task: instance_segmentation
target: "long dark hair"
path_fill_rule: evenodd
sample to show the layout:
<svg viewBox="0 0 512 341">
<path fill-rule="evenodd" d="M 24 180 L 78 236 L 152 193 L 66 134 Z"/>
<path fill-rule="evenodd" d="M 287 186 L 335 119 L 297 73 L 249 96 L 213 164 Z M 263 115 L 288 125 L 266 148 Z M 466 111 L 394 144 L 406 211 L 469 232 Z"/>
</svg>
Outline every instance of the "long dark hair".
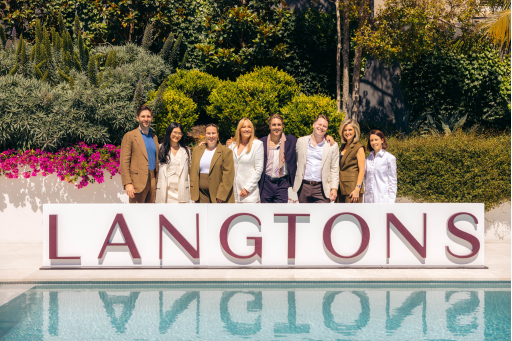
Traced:
<svg viewBox="0 0 512 341">
<path fill-rule="evenodd" d="M 175 122 L 171 122 L 167 129 L 161 145 L 160 146 L 158 157 L 160 163 L 166 164 L 170 162 L 170 157 L 169 153 L 171 146 L 171 136 L 170 138 L 172 132 L 175 128 L 179 128 L 183 134 L 182 138 L 178 142 L 180 146 L 186 149 L 190 161 L 190 152 L 185 144 L 184 139 L 185 134 L 180 123 Z"/>
</svg>

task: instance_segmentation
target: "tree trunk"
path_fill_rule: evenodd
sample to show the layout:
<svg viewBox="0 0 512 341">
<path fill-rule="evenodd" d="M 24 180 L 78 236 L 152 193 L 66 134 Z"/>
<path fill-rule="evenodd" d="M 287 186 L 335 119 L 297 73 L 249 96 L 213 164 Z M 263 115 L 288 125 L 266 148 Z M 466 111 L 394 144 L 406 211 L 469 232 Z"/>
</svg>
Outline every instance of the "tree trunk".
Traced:
<svg viewBox="0 0 512 341">
<path fill-rule="evenodd" d="M 336 64 L 336 89 L 337 107 L 337 111 L 340 112 L 341 110 L 341 56 L 342 44 L 341 21 L 341 14 L 339 8 L 340 0 L 336 0 L 336 7 L 337 29 L 337 41 Z"/>
<path fill-rule="evenodd" d="M 342 110 L 346 112 L 349 118 L 351 117 L 349 102 L 350 98 L 349 97 L 349 51 L 349 0 L 344 0 L 343 13 L 343 48 L 342 52 L 343 64 L 343 106 Z"/>
<path fill-rule="evenodd" d="M 353 87 L 352 92 L 352 99 L 351 116 L 357 120 L 358 115 L 359 111 L 360 89 L 360 78 L 362 59 L 362 46 L 357 46 L 354 59 L 353 79 L 352 83 Z M 368 12 L 366 6 L 366 0 L 362 0 L 360 6 L 358 17 L 359 19 L 358 32 L 360 32 L 365 24 L 367 18 Z"/>
</svg>

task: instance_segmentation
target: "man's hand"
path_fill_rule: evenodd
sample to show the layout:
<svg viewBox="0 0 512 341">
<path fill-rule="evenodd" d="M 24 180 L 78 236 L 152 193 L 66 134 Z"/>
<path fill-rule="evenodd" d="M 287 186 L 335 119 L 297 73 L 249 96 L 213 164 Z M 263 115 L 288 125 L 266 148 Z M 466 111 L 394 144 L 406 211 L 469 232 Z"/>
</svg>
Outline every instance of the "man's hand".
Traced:
<svg viewBox="0 0 512 341">
<path fill-rule="evenodd" d="M 226 143 L 226 147 L 229 147 L 233 141 L 234 137 L 229 137 L 231 138 L 227 140 Z"/>
<path fill-rule="evenodd" d="M 127 184 L 125 187 L 126 192 L 129 197 L 133 199 L 135 196 L 134 188 L 133 184 Z"/>
<path fill-rule="evenodd" d="M 215 199 L 217 200 L 217 203 L 223 203 L 225 202 L 221 199 L 217 199 L 219 198 Z"/>
<path fill-rule="evenodd" d="M 333 202 L 336 200 L 337 196 L 337 189 L 331 189 L 330 196 L 330 201 Z"/>
<path fill-rule="evenodd" d="M 240 192 L 240 196 L 245 198 L 246 197 L 247 197 L 249 193 L 245 188 Z"/>
<path fill-rule="evenodd" d="M 333 146 L 335 142 L 333 138 L 331 137 L 333 136 L 328 135 L 327 134 L 325 138 L 328 143 L 329 141 L 330 146 Z"/>
</svg>

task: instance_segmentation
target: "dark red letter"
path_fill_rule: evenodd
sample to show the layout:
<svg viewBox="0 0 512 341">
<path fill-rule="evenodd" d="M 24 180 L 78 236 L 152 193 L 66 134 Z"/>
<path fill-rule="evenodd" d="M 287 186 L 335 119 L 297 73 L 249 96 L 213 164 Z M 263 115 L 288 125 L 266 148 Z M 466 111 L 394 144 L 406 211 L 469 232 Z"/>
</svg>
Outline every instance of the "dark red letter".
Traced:
<svg viewBox="0 0 512 341">
<path fill-rule="evenodd" d="M 98 257 L 98 259 L 102 259 L 104 255 L 107 246 L 128 246 L 129 251 L 133 259 L 139 259 L 141 258 L 138 251 L 130 232 L 128 227 L 122 214 L 117 214 L 107 235 Z M 118 224 L 121 232 L 125 240 L 125 243 L 109 243 L 110 238 L 111 238 L 117 224 Z"/>
<path fill-rule="evenodd" d="M 387 217 L 387 258 L 390 258 L 390 223 L 392 223 L 398 231 L 418 253 L 422 258 L 426 258 L 427 254 L 426 252 L 427 248 L 427 234 L 426 230 L 427 218 L 426 214 L 424 214 L 424 223 L 423 234 L 424 246 L 421 246 L 417 240 L 413 236 L 406 228 L 396 217 L 394 214 L 388 212 Z"/>
<path fill-rule="evenodd" d="M 49 257 L 51 260 L 54 259 L 79 259 L 82 257 L 58 257 L 58 230 L 57 215 L 49 215 Z"/>
<path fill-rule="evenodd" d="M 278 216 L 279 217 L 283 216 L 288 218 L 288 259 L 295 259 L 296 234 L 296 217 L 301 216 L 308 217 L 311 215 L 309 214 L 275 214 L 274 217 Z"/>
<path fill-rule="evenodd" d="M 339 258 L 348 259 L 356 257 L 363 253 L 368 246 L 370 238 L 370 232 L 369 228 L 367 224 L 363 218 L 355 214 L 346 212 L 338 214 L 329 219 L 324 228 L 323 233 L 323 238 L 325 246 L 332 255 Z M 343 256 L 337 253 L 334 249 L 332 244 L 331 235 L 334 222 L 338 217 L 344 215 L 350 215 L 356 218 L 360 225 L 362 234 L 362 238 L 360 246 L 358 250 L 353 255 L 347 256 Z"/>
<path fill-rule="evenodd" d="M 159 216 L 160 224 L 160 260 L 162 260 L 162 235 L 163 231 L 162 227 L 164 228 L 173 236 L 177 243 L 179 243 L 191 257 L 195 259 L 199 259 L 199 218 L 199 214 L 196 214 L 196 234 L 197 250 L 192 247 L 192 246 L 173 225 L 162 215 Z"/>
<path fill-rule="evenodd" d="M 449 218 L 448 223 L 448 231 L 455 236 L 460 238 L 470 243 L 472 247 L 472 252 L 467 255 L 463 256 L 453 254 L 450 250 L 448 246 L 446 246 L 447 252 L 454 257 L 459 258 L 468 258 L 472 257 L 478 253 L 480 248 L 480 242 L 476 237 L 457 228 L 454 223 L 455 218 L 460 215 L 468 215 L 474 220 L 475 224 L 478 224 L 478 220 L 473 214 L 461 212 L 453 215 Z"/>
<path fill-rule="evenodd" d="M 240 213 L 232 216 L 227 219 L 223 224 L 220 231 L 220 239 L 221 245 L 225 252 L 231 256 L 238 259 L 249 259 L 256 255 L 258 255 L 261 259 L 262 255 L 262 237 L 247 237 L 247 239 L 255 241 L 255 251 L 251 255 L 245 256 L 241 256 L 234 253 L 230 248 L 228 242 L 228 233 L 231 222 L 235 219 L 240 216 L 249 216 L 253 218 L 258 222 L 259 226 L 261 226 L 260 220 L 255 216 L 251 214 L 245 213 Z"/>
</svg>

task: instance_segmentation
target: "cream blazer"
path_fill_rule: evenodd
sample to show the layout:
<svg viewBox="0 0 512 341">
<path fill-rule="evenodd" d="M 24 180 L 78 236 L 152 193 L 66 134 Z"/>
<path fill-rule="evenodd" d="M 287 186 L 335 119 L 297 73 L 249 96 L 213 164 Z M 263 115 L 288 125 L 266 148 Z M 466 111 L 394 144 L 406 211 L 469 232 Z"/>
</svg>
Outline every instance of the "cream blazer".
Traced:
<svg viewBox="0 0 512 341">
<path fill-rule="evenodd" d="M 178 186 L 178 201 L 181 203 L 187 203 L 191 200 L 190 191 L 189 173 L 190 167 L 190 160 L 187 151 L 181 146 L 177 153 L 180 153 L 181 160 L 180 161 L 180 166 Z M 163 163 L 160 163 L 157 186 L 156 195 L 156 203 L 167 203 L 167 177 L 168 179 L 167 170 L 167 165 Z M 171 153 L 171 157 L 173 156 Z"/>
<path fill-rule="evenodd" d="M 237 154 L 237 148 L 235 143 L 232 143 L 229 147 L 233 152 L 233 157 L 235 169 L 235 176 L 233 186 L 235 201 L 237 203 L 256 203 L 260 201 L 260 196 L 258 184 L 264 167 L 263 163 L 264 157 L 263 143 L 258 140 L 253 140 L 252 148 L 248 154 L 245 148 L 239 156 Z M 249 192 L 248 196 L 244 198 L 240 196 L 240 192 L 245 188 Z"/>
<path fill-rule="evenodd" d="M 338 189 L 339 185 L 339 152 L 337 143 L 334 143 L 332 146 L 325 140 L 322 153 L 322 166 L 321 170 L 322 176 L 322 186 L 324 191 L 324 195 L 329 198 L 331 189 Z M 294 192 L 298 192 L 301 187 L 306 167 L 306 162 L 308 150 L 308 147 L 310 136 L 305 136 L 298 139 L 296 144 L 297 160 L 297 170 L 294 184 L 292 188 Z"/>
</svg>

